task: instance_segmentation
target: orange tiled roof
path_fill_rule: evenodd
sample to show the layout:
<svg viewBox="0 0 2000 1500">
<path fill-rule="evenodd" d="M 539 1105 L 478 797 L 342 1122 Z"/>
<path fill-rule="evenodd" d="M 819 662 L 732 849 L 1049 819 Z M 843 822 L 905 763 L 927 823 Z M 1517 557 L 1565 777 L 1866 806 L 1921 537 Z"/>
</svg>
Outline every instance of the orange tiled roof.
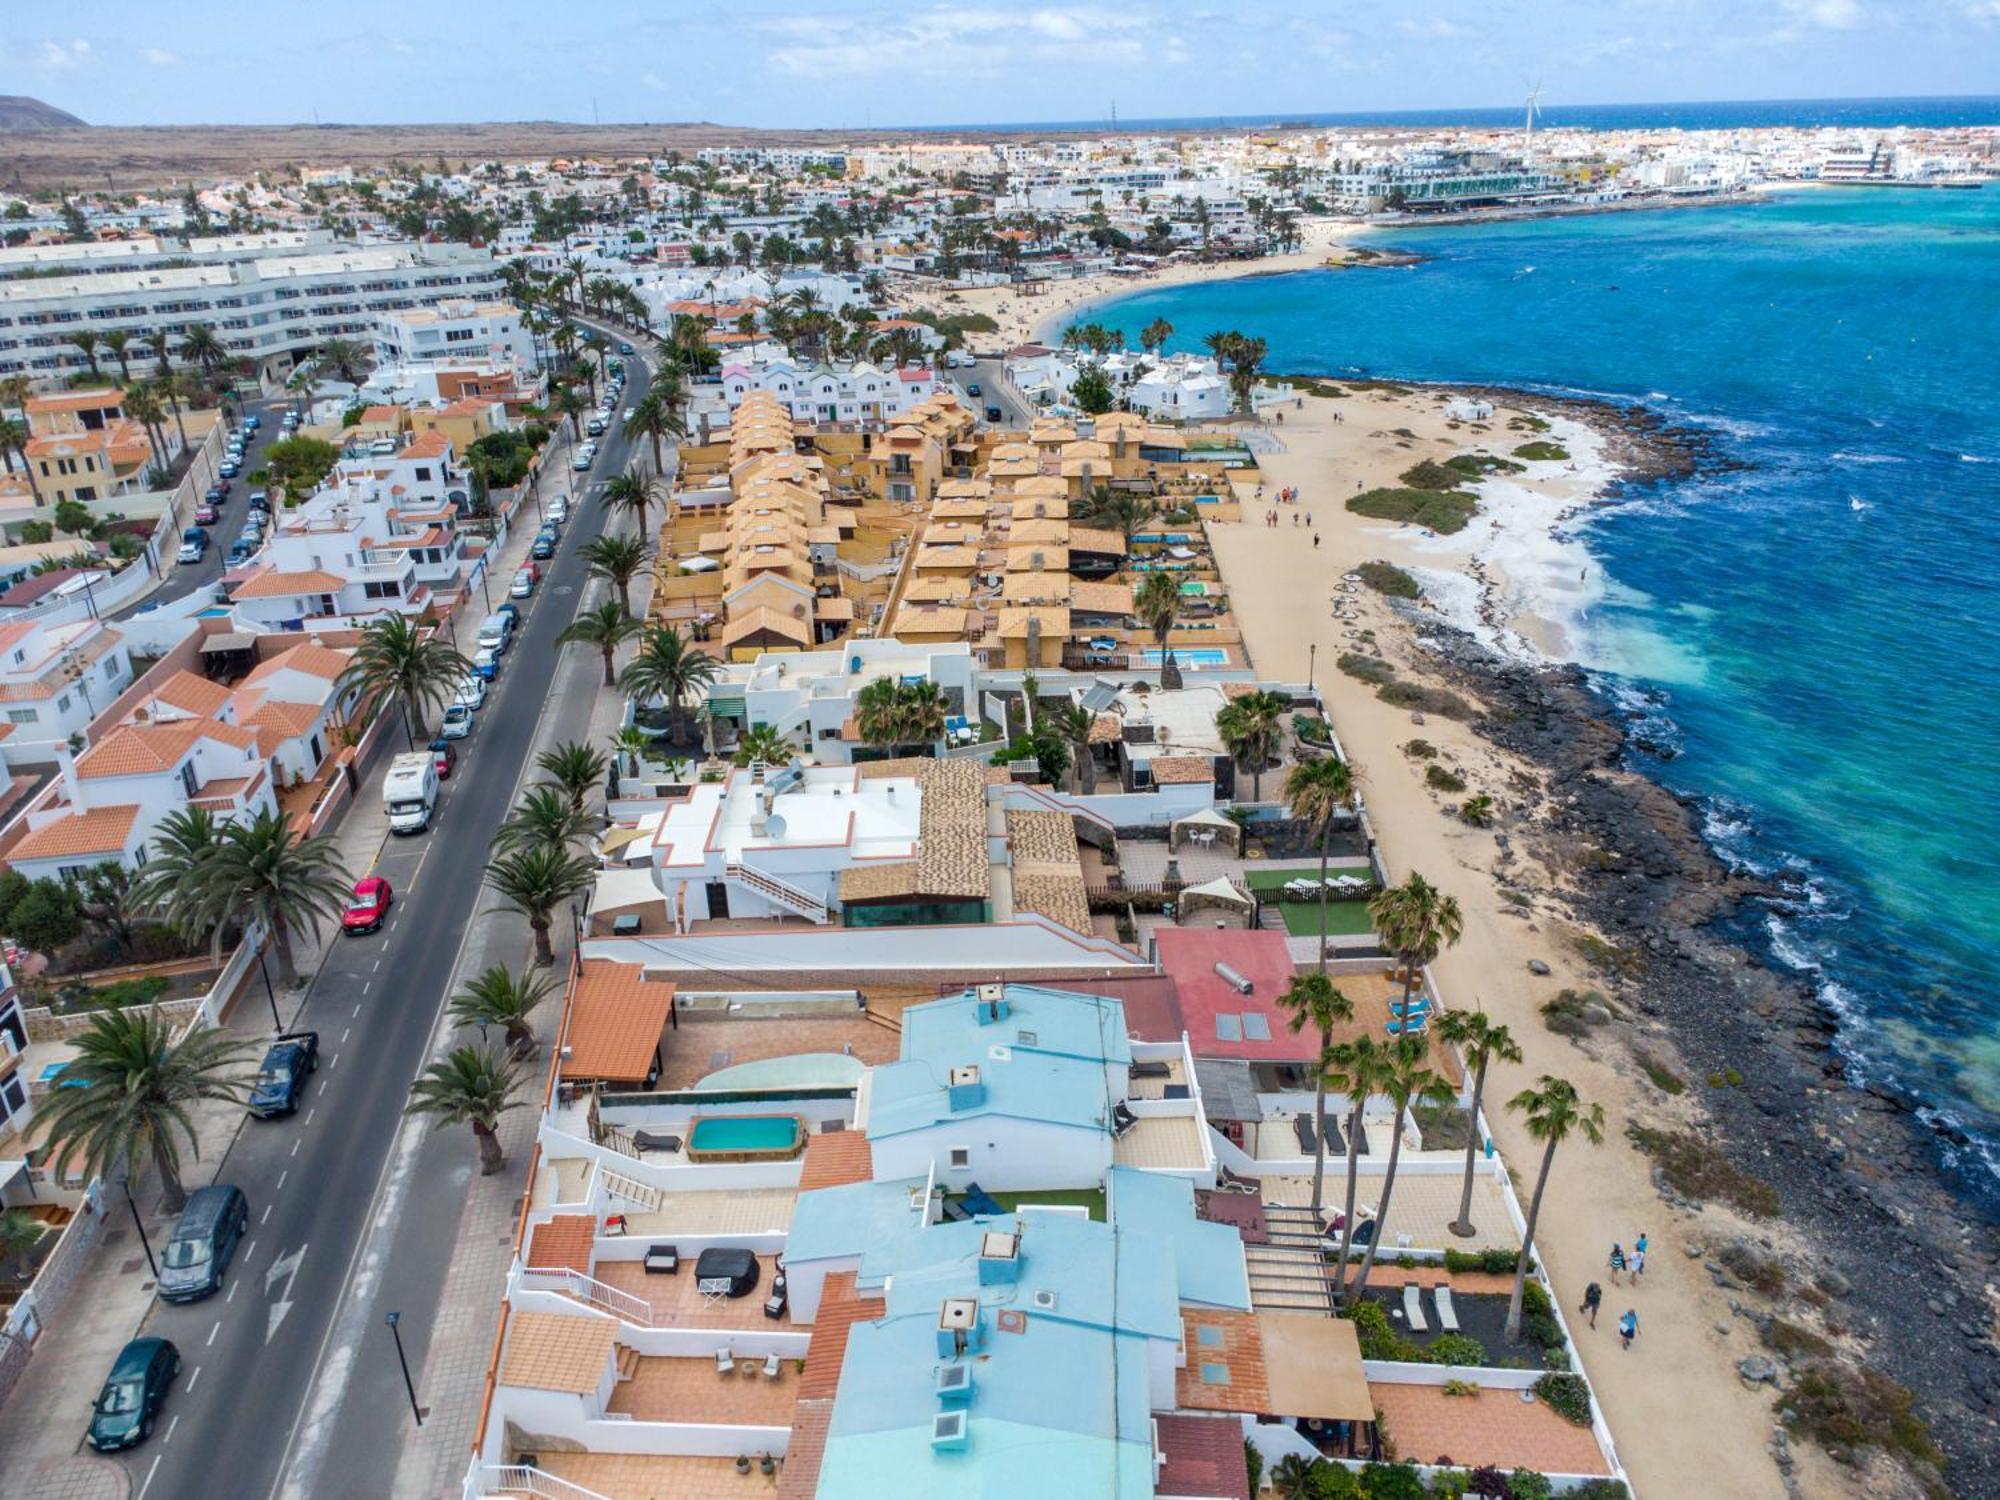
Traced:
<svg viewBox="0 0 2000 1500">
<path fill-rule="evenodd" d="M 1255 1314 L 1204 1308 L 1182 1311 L 1187 1364 L 1177 1375 L 1178 1406 L 1187 1409 L 1258 1413 L 1271 1409 L 1260 1327 Z M 1208 1378 L 1218 1371 L 1224 1378 L 1219 1381 Z"/>
<path fill-rule="evenodd" d="M 339 592 L 348 582 L 343 577 L 321 570 L 304 570 L 292 572 L 270 570 L 253 577 L 237 587 L 234 594 L 236 598 L 255 598 Z"/>
<path fill-rule="evenodd" d="M 441 457 L 449 452 L 451 445 L 448 437 L 440 431 L 432 430 L 418 437 L 399 452 L 398 457 L 404 459 L 424 459 Z"/>
<path fill-rule="evenodd" d="M 516 1313 L 511 1321 L 498 1380 L 504 1385 L 585 1395 L 597 1389 L 617 1335 L 617 1325 L 609 1320 L 591 1316 L 544 1313 Z"/>
<path fill-rule="evenodd" d="M 296 670 L 331 681 L 337 679 L 351 664 L 352 658 L 349 653 L 333 649 L 317 643 L 307 642 L 293 647 L 261 662 L 242 680 L 245 686 L 257 685 L 278 671 L 286 669 Z"/>
<path fill-rule="evenodd" d="M 586 1274 L 590 1271 L 595 1222 L 593 1215 L 554 1215 L 534 1229 L 525 1265 L 538 1269 L 566 1268 Z"/>
<path fill-rule="evenodd" d="M 120 725 L 78 758 L 74 766 L 79 777 L 91 778 L 139 775 L 168 771 L 178 764 L 210 727 L 221 727 L 208 720 L 194 719 L 147 725 Z"/>
<path fill-rule="evenodd" d="M 593 960 L 584 963 L 576 988 L 565 1042 L 570 1054 L 562 1063 L 563 1077 L 641 1083 L 648 1077 L 675 992 L 674 985 L 644 979 L 643 965 Z"/>
<path fill-rule="evenodd" d="M 873 1178 L 872 1149 L 865 1135 L 854 1130 L 809 1136 L 797 1191 L 802 1193 L 821 1188 L 869 1181 Z"/>
<path fill-rule="evenodd" d="M 230 700 L 231 694 L 228 688 L 181 668 L 168 677 L 154 688 L 152 698 L 186 713 L 204 717 L 212 715 Z"/>
<path fill-rule="evenodd" d="M 114 407 L 122 408 L 125 394 L 117 388 L 94 388 L 71 392 L 30 396 L 25 408 L 30 415 L 41 412 L 93 410 Z"/>
<path fill-rule="evenodd" d="M 256 729 L 271 729 L 281 738 L 293 738 L 310 732 L 318 721 L 322 706 L 290 703 L 278 700 L 270 700 L 262 704 L 244 720 L 246 726 Z"/>
<path fill-rule="evenodd" d="M 820 1302 L 813 1326 L 804 1371 L 800 1374 L 797 1396 L 800 1402 L 832 1397 L 836 1393 L 850 1328 L 855 1322 L 872 1320 L 885 1314 L 885 1303 L 878 1298 L 857 1296 L 854 1272 L 842 1271 L 825 1276 Z"/>
<path fill-rule="evenodd" d="M 139 810 L 136 805 L 122 805 L 72 813 L 31 832 L 9 852 L 9 859 L 15 861 L 96 854 L 117 854 L 123 851 Z"/>
</svg>

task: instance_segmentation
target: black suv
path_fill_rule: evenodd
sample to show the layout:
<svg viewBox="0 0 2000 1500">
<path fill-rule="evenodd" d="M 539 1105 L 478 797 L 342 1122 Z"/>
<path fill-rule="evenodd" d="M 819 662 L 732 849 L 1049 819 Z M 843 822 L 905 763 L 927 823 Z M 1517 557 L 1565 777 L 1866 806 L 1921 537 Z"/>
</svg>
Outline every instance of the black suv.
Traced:
<svg viewBox="0 0 2000 1500">
<path fill-rule="evenodd" d="M 262 1062 L 248 1101 L 249 1112 L 260 1119 L 295 1113 L 308 1077 L 317 1067 L 319 1040 L 316 1031 L 283 1034 L 269 1049 Z"/>
</svg>

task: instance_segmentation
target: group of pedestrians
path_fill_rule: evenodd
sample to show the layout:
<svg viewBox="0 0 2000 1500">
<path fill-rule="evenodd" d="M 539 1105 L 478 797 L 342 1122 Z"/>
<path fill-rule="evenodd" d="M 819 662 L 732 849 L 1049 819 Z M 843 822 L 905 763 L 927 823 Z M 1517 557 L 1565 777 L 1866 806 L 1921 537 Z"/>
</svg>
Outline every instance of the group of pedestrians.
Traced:
<svg viewBox="0 0 2000 1500">
<path fill-rule="evenodd" d="M 1288 486 L 1281 489 L 1277 498 L 1280 505 L 1297 505 L 1299 493 L 1297 487 Z M 1303 527 L 1310 530 L 1313 524 L 1311 512 L 1294 511 L 1293 522 L 1295 527 Z M 1264 521 L 1267 527 L 1274 528 L 1279 526 L 1279 511 L 1275 508 L 1265 510 Z M 1315 531 L 1313 535 L 1313 545 L 1317 549 L 1320 539 Z M 1258 490 L 1259 499 L 1263 494 L 1263 487 L 1260 483 Z"/>
<path fill-rule="evenodd" d="M 1649 1247 L 1649 1237 L 1641 1231 L 1629 1255 L 1620 1243 L 1613 1243 L 1608 1260 L 1607 1281 L 1616 1286 L 1621 1276 L 1628 1277 L 1627 1285 L 1636 1286 L 1644 1273 Z M 1587 1314 L 1591 1328 L 1595 1328 L 1603 1294 L 1602 1286 L 1594 1281 L 1587 1285 L 1579 1312 Z M 1638 1334 L 1638 1317 L 1635 1308 L 1628 1307 L 1618 1319 L 1618 1330 L 1621 1340 L 1621 1348 L 1629 1349 Z"/>
</svg>

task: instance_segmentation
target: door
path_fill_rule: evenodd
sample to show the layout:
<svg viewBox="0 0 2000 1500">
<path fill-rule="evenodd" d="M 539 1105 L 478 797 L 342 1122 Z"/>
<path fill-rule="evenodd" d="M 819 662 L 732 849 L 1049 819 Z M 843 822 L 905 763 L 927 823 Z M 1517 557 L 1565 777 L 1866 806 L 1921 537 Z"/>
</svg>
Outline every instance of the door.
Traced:
<svg viewBox="0 0 2000 1500">
<path fill-rule="evenodd" d="M 707 901 L 710 918 L 725 919 L 730 915 L 727 883 L 719 881 L 707 882 Z"/>
</svg>

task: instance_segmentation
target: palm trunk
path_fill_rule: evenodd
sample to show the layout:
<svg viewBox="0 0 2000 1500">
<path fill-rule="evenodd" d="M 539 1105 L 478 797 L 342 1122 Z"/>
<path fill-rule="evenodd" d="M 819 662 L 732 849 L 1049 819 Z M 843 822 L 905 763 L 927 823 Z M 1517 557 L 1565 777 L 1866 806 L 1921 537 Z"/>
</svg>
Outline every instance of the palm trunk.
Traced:
<svg viewBox="0 0 2000 1500">
<path fill-rule="evenodd" d="M 1326 1054 L 1330 1047 L 1330 1034 L 1322 1029 L 1320 1036 L 1320 1056 L 1323 1064 L 1316 1083 L 1314 1117 L 1315 1159 L 1311 1203 L 1315 1233 L 1319 1229 L 1323 1198 L 1323 1183 L 1325 1159 L 1325 1145 L 1323 1133 L 1325 1088 L 1324 1065 Z"/>
<path fill-rule="evenodd" d="M 1414 952 L 1405 952 L 1401 956 L 1404 966 L 1403 994 L 1401 1003 L 1406 1024 L 1408 1019 L 1408 1012 L 1416 982 L 1416 965 Z"/>
<path fill-rule="evenodd" d="M 1398 1165 L 1402 1135 L 1402 1117 L 1404 1105 L 1399 1101 L 1392 1123 L 1392 1146 L 1384 1180 L 1382 1195 L 1376 1211 L 1375 1228 L 1349 1300 L 1358 1300 L 1364 1292 L 1383 1236 Z"/>
<path fill-rule="evenodd" d="M 179 399 L 173 398 L 170 403 L 183 453 L 188 449 L 188 441 L 182 414 L 182 407 Z"/>
<path fill-rule="evenodd" d="M 1479 1131 L 1478 1122 L 1489 1058 L 1482 1055 L 1478 1064 L 1468 1122 L 1468 1133 L 1461 1198 L 1458 1214 L 1449 1226 L 1452 1233 L 1463 1238 L 1471 1238 L 1476 1232 L 1470 1213 Z"/>
<path fill-rule="evenodd" d="M 429 742 L 428 729 L 424 722 L 421 699 L 414 691 L 405 692 L 405 702 L 412 742 L 419 738 Z"/>
<path fill-rule="evenodd" d="M 1322 832 L 1320 865 L 1319 870 L 1319 922 L 1318 961 L 1317 972 L 1323 979 L 1327 973 L 1328 923 L 1329 893 L 1328 878 L 1332 820 L 1329 811 L 1327 823 Z"/>
<path fill-rule="evenodd" d="M 475 1119 L 471 1124 L 478 1144 L 482 1175 L 492 1175 L 505 1169 L 505 1158 L 495 1128 Z"/>
<path fill-rule="evenodd" d="M 278 960 L 282 986 L 289 989 L 297 985 L 298 977 L 288 925 L 282 916 L 274 914 L 271 923 L 271 935 Z"/>
<path fill-rule="evenodd" d="M 663 459 L 660 435 L 656 429 L 650 432 L 651 447 L 655 470 L 656 474 L 663 473 Z"/>
<path fill-rule="evenodd" d="M 619 599 L 622 615 L 627 619 L 633 617 L 629 602 L 629 580 L 621 580 L 618 584 Z"/>
<path fill-rule="evenodd" d="M 517 1049 L 532 1046 L 534 1039 L 534 1032 L 525 1020 L 513 1020 L 506 1024 L 506 1035 L 510 1049 Z"/>
<path fill-rule="evenodd" d="M 530 921 L 535 943 L 537 966 L 548 967 L 553 965 L 554 955 L 550 939 L 550 922 L 547 915 L 530 916 Z"/>
<path fill-rule="evenodd" d="M 169 1213 L 178 1215 L 186 1205 L 187 1195 L 175 1161 L 163 1142 L 155 1144 L 153 1159 L 161 1180 L 161 1205 Z"/>
<path fill-rule="evenodd" d="M 1336 1301 L 1344 1301 L 1344 1287 L 1348 1257 L 1354 1231 L 1354 1220 L 1357 1191 L 1357 1172 L 1358 1148 L 1365 1095 L 1364 1091 L 1356 1094 L 1352 1100 L 1347 1121 L 1346 1185 L 1339 1260 L 1336 1266 L 1334 1293 Z"/>
<path fill-rule="evenodd" d="M 1523 1240 L 1505 1326 L 1506 1337 L 1510 1343 L 1519 1339 L 1526 1274 L 1531 1260 L 1538 1217 L 1558 1141 L 1553 1135 L 1546 1145 L 1536 1186 L 1526 1218 Z"/>
<path fill-rule="evenodd" d="M 614 646 L 607 644 L 602 648 L 604 679 L 604 686 L 608 688 L 615 686 L 615 677 L 613 661 Z"/>
<path fill-rule="evenodd" d="M 684 742 L 686 738 L 686 726 L 682 696 L 677 692 L 670 700 L 670 710 L 673 736 L 676 743 Z"/>
</svg>

